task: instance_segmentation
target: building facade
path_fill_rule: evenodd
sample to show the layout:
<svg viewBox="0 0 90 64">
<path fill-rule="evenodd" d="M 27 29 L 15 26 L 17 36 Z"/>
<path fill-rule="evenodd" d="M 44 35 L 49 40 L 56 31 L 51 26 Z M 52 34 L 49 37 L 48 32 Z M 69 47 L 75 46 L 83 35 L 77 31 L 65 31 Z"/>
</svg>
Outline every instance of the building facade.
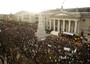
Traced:
<svg viewBox="0 0 90 64">
<path fill-rule="evenodd" d="M 61 9 L 51 10 L 50 10 L 42 12 L 44 17 L 44 18 L 46 29 L 60 32 L 69 32 L 79 35 L 80 35 L 82 31 L 86 37 L 90 32 L 90 8 L 84 8 L 89 10 L 85 11 L 80 9 L 84 9 L 82 8 L 78 9 L 74 9 L 76 10 L 71 9 L 59 10 Z M 74 11 L 71 11 L 72 10 Z"/>
<path fill-rule="evenodd" d="M 8 21 L 12 21 L 17 19 L 16 18 L 14 14 L 0 14 L 0 20 Z"/>
<path fill-rule="evenodd" d="M 29 22 L 33 23 L 37 21 L 36 20 L 35 17 L 36 19 L 35 15 L 37 14 L 26 12 L 28 11 L 21 11 L 15 14 L 17 22 L 18 21 L 25 22 Z"/>
</svg>

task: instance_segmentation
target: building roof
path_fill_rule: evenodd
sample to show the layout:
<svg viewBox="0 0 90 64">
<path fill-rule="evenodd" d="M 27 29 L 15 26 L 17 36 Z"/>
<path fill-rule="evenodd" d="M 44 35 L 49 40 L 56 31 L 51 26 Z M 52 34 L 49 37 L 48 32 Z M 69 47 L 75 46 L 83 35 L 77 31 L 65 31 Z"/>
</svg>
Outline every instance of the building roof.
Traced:
<svg viewBox="0 0 90 64">
<path fill-rule="evenodd" d="M 72 8 L 64 9 L 64 11 L 72 12 L 76 12 L 78 9 L 78 12 L 90 12 L 90 7 L 86 7 L 82 8 Z M 61 9 L 58 8 L 56 9 L 44 11 L 45 12 L 57 12 L 61 10 Z"/>
<path fill-rule="evenodd" d="M 73 8 L 63 9 L 64 11 L 62 12 L 74 15 L 80 15 L 82 17 L 90 17 L 90 7 L 85 7 L 83 8 Z M 44 11 L 41 13 L 52 14 L 50 15 L 57 13 L 59 14 L 61 10 L 62 13 L 61 9 L 58 8 L 56 9 Z M 75 12 L 75 13 L 74 14 L 74 12 Z"/>
<path fill-rule="evenodd" d="M 78 12 L 90 12 L 90 7 L 83 7 L 85 8 L 76 8 L 66 9 L 64 10 L 71 12 L 76 12 L 77 9 L 78 9 Z"/>
</svg>

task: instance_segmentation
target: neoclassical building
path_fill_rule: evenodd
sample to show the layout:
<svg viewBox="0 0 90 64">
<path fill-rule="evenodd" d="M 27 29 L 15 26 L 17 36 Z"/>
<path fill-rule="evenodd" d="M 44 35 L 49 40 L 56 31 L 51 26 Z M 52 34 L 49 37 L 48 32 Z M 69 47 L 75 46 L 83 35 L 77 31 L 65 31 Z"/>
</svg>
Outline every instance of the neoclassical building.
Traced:
<svg viewBox="0 0 90 64">
<path fill-rule="evenodd" d="M 90 8 L 80 8 L 76 9 L 72 8 L 74 9 L 60 9 L 50 10 L 42 12 L 43 14 L 43 16 L 44 20 L 43 20 L 45 23 L 45 27 L 47 30 L 51 30 L 61 32 L 69 32 L 74 33 L 80 35 L 82 31 L 83 31 L 85 35 L 88 35 L 90 32 Z"/>
</svg>

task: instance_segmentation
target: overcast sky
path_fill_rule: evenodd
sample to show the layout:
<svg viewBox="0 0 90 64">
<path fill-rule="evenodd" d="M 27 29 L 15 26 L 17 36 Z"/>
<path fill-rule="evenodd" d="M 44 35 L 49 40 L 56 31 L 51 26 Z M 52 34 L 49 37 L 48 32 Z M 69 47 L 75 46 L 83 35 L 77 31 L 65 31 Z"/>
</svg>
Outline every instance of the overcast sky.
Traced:
<svg viewBox="0 0 90 64">
<path fill-rule="evenodd" d="M 61 8 L 62 3 L 64 0 L 0 0 L 0 14 L 3 13 L 1 14 L 5 13 L 3 14 L 10 13 L 14 13 L 24 10 L 24 11 L 35 12 L 40 12 L 46 10 L 52 9 Z M 63 4 L 64 8 L 71 8 L 84 7 L 90 7 L 90 0 L 65 0 L 64 4 L 64 6 Z"/>
</svg>

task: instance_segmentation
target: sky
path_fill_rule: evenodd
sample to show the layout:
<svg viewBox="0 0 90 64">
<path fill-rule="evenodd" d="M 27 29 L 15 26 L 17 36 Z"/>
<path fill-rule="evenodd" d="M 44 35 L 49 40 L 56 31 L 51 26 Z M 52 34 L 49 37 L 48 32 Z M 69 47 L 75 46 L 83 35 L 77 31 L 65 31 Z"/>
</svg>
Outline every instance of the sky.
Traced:
<svg viewBox="0 0 90 64">
<path fill-rule="evenodd" d="M 46 10 L 54 9 L 61 8 L 61 6 L 63 2 L 64 1 L 63 8 L 75 8 L 79 7 L 77 8 L 82 7 L 90 7 L 90 0 L 65 0 L 66 1 L 63 0 L 0 0 L 0 14 L 4 14 L 15 13 L 21 11 L 35 12 L 36 13 Z"/>
</svg>

